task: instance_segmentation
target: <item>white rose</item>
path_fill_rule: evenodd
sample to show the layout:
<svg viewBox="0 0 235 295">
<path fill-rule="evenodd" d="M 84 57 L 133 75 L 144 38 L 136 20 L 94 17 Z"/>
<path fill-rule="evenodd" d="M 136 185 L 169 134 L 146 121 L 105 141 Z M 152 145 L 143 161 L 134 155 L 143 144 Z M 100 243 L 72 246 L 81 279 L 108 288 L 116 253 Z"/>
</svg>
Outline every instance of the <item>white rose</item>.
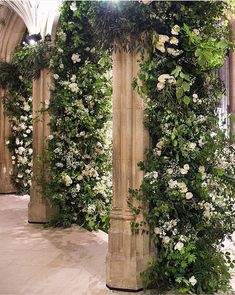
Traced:
<svg viewBox="0 0 235 295">
<path fill-rule="evenodd" d="M 190 282 L 193 287 L 197 282 L 196 278 L 193 276 L 189 279 L 189 283 Z"/>
<path fill-rule="evenodd" d="M 163 74 L 158 77 L 158 81 L 162 83 L 165 83 L 167 79 L 168 79 L 172 77 L 168 74 Z"/>
<path fill-rule="evenodd" d="M 191 192 L 187 192 L 186 195 L 186 199 L 188 200 L 193 198 L 193 194 Z"/>
<path fill-rule="evenodd" d="M 157 85 L 157 89 L 160 90 L 164 89 L 165 85 L 164 83 L 159 82 Z"/>
<path fill-rule="evenodd" d="M 157 42 L 155 46 L 156 48 L 157 49 L 163 53 L 166 51 L 164 44 L 165 43 Z"/>
<path fill-rule="evenodd" d="M 188 191 L 186 184 L 184 182 L 180 182 L 178 183 L 178 187 L 180 191 L 180 192 L 185 193 Z"/>
<path fill-rule="evenodd" d="M 165 244 L 169 244 L 170 240 L 171 240 L 168 236 L 164 236 L 163 239 L 163 243 Z"/>
<path fill-rule="evenodd" d="M 200 31 L 197 29 L 193 29 L 194 34 L 199 35 Z"/>
<path fill-rule="evenodd" d="M 170 44 L 177 45 L 178 45 L 179 41 L 176 37 L 171 37 L 170 40 Z"/>
<path fill-rule="evenodd" d="M 180 27 L 177 25 L 176 25 L 171 29 L 171 33 L 174 35 L 178 35 L 180 30 Z"/>
<path fill-rule="evenodd" d="M 168 41 L 169 41 L 169 37 L 166 35 L 159 35 L 159 41 L 160 43 L 164 43 Z"/>
<path fill-rule="evenodd" d="M 174 247 L 175 250 L 179 250 L 179 251 L 184 247 L 184 243 L 183 243 L 180 241 L 178 242 L 177 243 Z"/>
<path fill-rule="evenodd" d="M 199 166 L 198 171 L 201 173 L 205 173 L 205 167 L 203 166 Z"/>
<path fill-rule="evenodd" d="M 154 233 L 158 235 L 161 233 L 161 229 L 158 227 L 157 226 L 154 230 Z"/>
<path fill-rule="evenodd" d="M 183 168 L 181 168 L 180 171 L 180 173 L 184 175 L 188 173 L 188 170 L 187 170 Z"/>
<path fill-rule="evenodd" d="M 51 140 L 55 137 L 52 135 L 48 135 L 47 139 L 50 140 Z"/>
</svg>

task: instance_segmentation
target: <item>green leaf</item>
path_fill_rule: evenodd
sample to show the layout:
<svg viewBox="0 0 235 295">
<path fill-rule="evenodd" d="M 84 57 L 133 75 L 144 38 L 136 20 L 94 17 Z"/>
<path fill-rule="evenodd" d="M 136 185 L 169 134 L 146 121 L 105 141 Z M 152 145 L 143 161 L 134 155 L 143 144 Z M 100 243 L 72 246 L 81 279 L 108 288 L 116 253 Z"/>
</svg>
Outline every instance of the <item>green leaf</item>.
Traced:
<svg viewBox="0 0 235 295">
<path fill-rule="evenodd" d="M 188 96 L 184 96 L 183 101 L 187 106 L 190 102 L 190 98 Z"/>
<path fill-rule="evenodd" d="M 189 92 L 190 90 L 190 84 L 187 82 L 183 82 L 183 85 L 182 85 L 185 92 Z"/>
<path fill-rule="evenodd" d="M 182 87 L 177 87 L 176 90 L 176 95 L 177 99 L 181 98 L 184 94 L 184 91 Z"/>
</svg>

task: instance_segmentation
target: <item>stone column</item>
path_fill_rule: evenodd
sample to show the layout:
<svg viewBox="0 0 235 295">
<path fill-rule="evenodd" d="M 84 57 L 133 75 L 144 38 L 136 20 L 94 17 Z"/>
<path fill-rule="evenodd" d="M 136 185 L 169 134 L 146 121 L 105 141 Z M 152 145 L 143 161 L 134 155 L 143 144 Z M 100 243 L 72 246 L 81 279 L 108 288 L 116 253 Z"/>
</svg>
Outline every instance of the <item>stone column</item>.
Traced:
<svg viewBox="0 0 235 295">
<path fill-rule="evenodd" d="M 113 56 L 113 208 L 110 216 L 111 222 L 109 233 L 109 244 L 107 258 L 107 286 L 112 289 L 135 290 L 133 291 L 142 290 L 142 283 L 140 278 L 140 274 L 146 267 L 150 259 L 151 245 L 149 235 L 146 234 L 132 235 L 131 224 L 135 219 L 135 217 L 128 206 L 129 188 L 139 188 L 143 178 L 143 172 L 138 168 L 137 163 L 143 159 L 145 150 L 149 144 L 149 136 L 143 125 L 143 120 L 144 114 L 142 100 L 132 88 L 131 84 L 133 77 L 136 77 L 138 70 L 137 55 L 126 53 L 115 53 Z"/>
<path fill-rule="evenodd" d="M 231 52 L 230 51 L 229 58 L 229 99 L 230 103 L 229 112 L 235 116 L 235 51 Z M 232 20 L 230 24 L 231 24 L 232 32 L 232 38 L 235 43 L 235 20 Z M 231 121 L 231 135 L 232 133 L 235 137 L 235 123 L 232 123 Z"/>
<path fill-rule="evenodd" d="M 50 96 L 50 92 L 49 88 L 51 79 L 51 76 L 48 69 L 41 70 L 41 75 L 39 79 L 33 81 L 33 164 L 33 177 L 32 186 L 30 192 L 30 201 L 28 207 L 28 221 L 35 223 L 44 223 L 48 221 L 48 217 L 55 212 L 55 209 L 51 208 L 47 200 L 43 198 L 40 187 L 35 180 L 40 172 L 38 168 L 41 155 L 43 151 L 46 147 L 46 137 L 49 135 L 50 131 L 48 124 L 49 122 L 49 116 L 47 112 L 39 112 L 43 107 L 48 104 Z M 46 173 L 46 164 L 41 161 L 40 165 Z"/>
<path fill-rule="evenodd" d="M 10 177 L 12 173 L 13 168 L 11 159 L 11 155 L 7 146 L 6 143 L 10 135 L 10 126 L 9 121 L 4 111 L 3 102 L 2 104 L 1 98 L 4 94 L 4 92 L 0 90 L 0 144 L 0 194 L 5 193 L 15 193 L 16 191 L 11 181 Z"/>
</svg>

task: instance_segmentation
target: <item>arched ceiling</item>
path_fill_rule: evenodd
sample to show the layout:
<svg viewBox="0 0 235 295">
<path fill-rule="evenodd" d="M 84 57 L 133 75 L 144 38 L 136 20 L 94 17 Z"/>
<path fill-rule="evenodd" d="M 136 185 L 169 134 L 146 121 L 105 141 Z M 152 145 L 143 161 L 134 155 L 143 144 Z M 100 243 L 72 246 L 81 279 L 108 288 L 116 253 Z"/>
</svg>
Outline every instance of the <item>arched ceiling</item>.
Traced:
<svg viewBox="0 0 235 295">
<path fill-rule="evenodd" d="M 19 44 L 25 32 L 26 28 L 26 27 L 22 19 L 12 10 L 5 6 L 1 6 L 0 9 L 0 58 L 9 62 L 11 59 L 16 46 Z"/>
<path fill-rule="evenodd" d="M 36 34 L 41 33 L 42 38 L 47 34 L 53 35 L 59 16 L 59 7 L 63 0 L 47 0 L 49 1 L 41 0 L 0 0 L 0 4 L 4 5 L 16 12 L 20 16 L 24 22 L 30 34 Z"/>
</svg>

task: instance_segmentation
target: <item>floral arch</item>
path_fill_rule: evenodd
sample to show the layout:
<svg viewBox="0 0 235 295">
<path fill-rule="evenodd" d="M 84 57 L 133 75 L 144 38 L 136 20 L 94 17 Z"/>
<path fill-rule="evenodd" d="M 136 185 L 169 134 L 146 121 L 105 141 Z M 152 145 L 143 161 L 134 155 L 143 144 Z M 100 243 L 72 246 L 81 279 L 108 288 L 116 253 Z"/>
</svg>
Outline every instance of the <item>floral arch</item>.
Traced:
<svg viewBox="0 0 235 295">
<path fill-rule="evenodd" d="M 113 164 L 114 172 L 113 207 L 110 215 L 111 225 L 109 232 L 109 252 L 107 258 L 107 284 L 110 288 L 136 290 L 143 288 L 139 273 L 144 271 L 150 257 L 157 253 L 151 264 L 143 274 L 145 286 L 163 289 L 174 288 L 182 293 L 193 292 L 202 293 L 228 289 L 229 279 L 229 265 L 234 266 L 228 254 L 222 252 L 220 248 L 225 237 L 229 237 L 234 229 L 234 209 L 232 200 L 234 196 L 234 149 L 219 128 L 215 108 L 222 91 L 221 84 L 214 74 L 214 70 L 220 67 L 227 52 L 232 46 L 224 13 L 226 4 L 222 2 L 179 3 L 150 1 L 113 3 L 107 1 L 94 3 L 80 1 L 64 3 L 61 15 L 61 30 L 58 34 L 50 65 L 54 73 L 54 86 L 51 92 L 51 102 L 49 107 L 51 131 L 47 128 L 48 117 L 47 108 L 43 110 L 39 106 L 46 107 L 49 94 L 47 86 L 51 78 L 47 69 L 41 69 L 41 77 L 33 82 L 34 111 L 39 111 L 42 120 L 34 123 L 37 155 L 47 146 L 45 138 L 49 139 L 49 166 L 43 161 L 42 171 L 50 167 L 52 188 L 48 195 L 60 208 L 65 222 L 72 219 L 92 229 L 97 219 L 90 218 L 94 212 L 83 211 L 83 206 L 88 199 L 82 197 L 95 186 L 92 182 L 97 176 L 98 164 L 84 168 L 84 164 L 90 155 L 81 148 L 87 139 L 86 151 L 95 146 L 94 139 L 99 143 L 93 151 L 99 155 L 100 163 L 105 159 L 99 151 L 103 143 L 91 136 L 87 130 L 104 129 L 104 117 L 108 116 L 106 112 L 108 87 L 105 72 L 108 68 L 109 59 L 107 54 L 113 52 Z M 31 194 L 32 221 L 45 221 L 51 212 L 48 202 L 41 198 L 41 192 L 35 189 Z M 78 160 L 74 168 L 67 158 L 76 136 L 80 144 L 78 156 L 85 161 Z M 143 125 L 143 120 L 150 135 L 150 140 Z M 102 117 L 95 112 L 101 107 Z M 46 172 L 40 181 L 48 179 Z M 78 176 L 76 168 L 82 166 Z M 210 275 L 205 281 L 205 275 L 208 271 Z M 73 119 L 78 125 L 75 129 Z M 150 235 L 155 247 L 151 244 Z"/>
</svg>

